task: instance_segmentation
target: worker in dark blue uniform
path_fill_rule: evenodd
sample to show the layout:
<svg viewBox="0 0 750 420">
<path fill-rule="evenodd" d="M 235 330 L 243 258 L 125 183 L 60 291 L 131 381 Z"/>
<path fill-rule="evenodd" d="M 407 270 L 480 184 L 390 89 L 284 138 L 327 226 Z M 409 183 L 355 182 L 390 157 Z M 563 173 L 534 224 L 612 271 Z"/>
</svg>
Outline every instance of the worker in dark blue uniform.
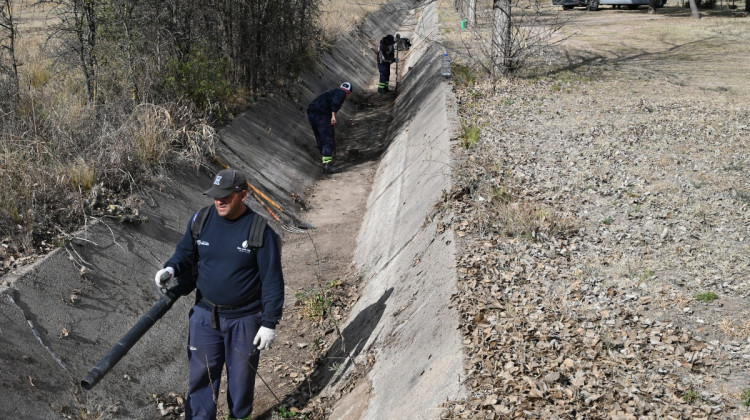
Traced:
<svg viewBox="0 0 750 420">
<path fill-rule="evenodd" d="M 398 61 L 398 59 L 394 57 L 395 53 L 395 40 L 393 35 L 389 34 L 382 38 L 379 44 L 377 55 L 377 61 L 379 73 L 379 77 L 378 92 L 385 93 L 389 91 L 390 68 L 391 64 Z"/>
<path fill-rule="evenodd" d="M 156 274 L 155 281 L 159 287 L 164 287 L 172 277 L 191 274 L 194 264 L 198 264 L 196 302 L 190 312 L 188 349 L 189 371 L 189 386 L 185 416 L 187 420 L 215 420 L 217 413 L 216 402 L 218 398 L 223 365 L 227 366 L 227 398 L 229 413 L 228 419 L 250 419 L 252 414 L 255 378 L 259 361 L 259 351 L 270 348 L 275 338 L 275 328 L 281 318 L 284 299 L 284 283 L 281 264 L 280 237 L 266 224 L 261 247 L 256 249 L 248 247 L 248 239 L 253 219 L 259 217 L 244 204 L 248 186 L 245 175 L 231 168 L 218 172 L 211 188 L 203 193 L 213 198 L 214 203 L 209 209 L 198 238 L 193 240 L 191 222 L 172 256 Z"/>
<path fill-rule="evenodd" d="M 352 85 L 348 82 L 343 82 L 339 88 L 329 90 L 316 97 L 309 105 L 307 109 L 307 116 L 315 137 L 318 148 L 322 156 L 323 174 L 331 174 L 340 171 L 333 164 L 333 154 L 335 150 L 335 144 L 334 127 L 337 122 L 336 115 L 346 99 L 349 97 L 352 91 Z"/>
</svg>

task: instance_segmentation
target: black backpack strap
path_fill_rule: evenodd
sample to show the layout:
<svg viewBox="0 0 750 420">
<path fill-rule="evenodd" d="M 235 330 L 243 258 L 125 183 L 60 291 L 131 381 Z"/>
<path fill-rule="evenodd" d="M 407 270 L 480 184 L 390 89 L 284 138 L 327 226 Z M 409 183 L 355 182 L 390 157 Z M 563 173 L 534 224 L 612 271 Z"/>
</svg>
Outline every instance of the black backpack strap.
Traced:
<svg viewBox="0 0 750 420">
<path fill-rule="evenodd" d="M 248 247 L 253 248 L 262 248 L 264 241 L 264 235 L 265 229 L 268 224 L 267 220 L 256 213 L 254 213 L 253 218 L 248 236 Z M 198 239 L 205 223 L 210 207 L 211 206 L 206 206 L 194 214 L 192 219 L 190 228 L 192 237 L 195 242 Z"/>
<path fill-rule="evenodd" d="M 192 237 L 194 242 L 199 238 L 201 232 L 206 220 L 210 207 L 211 206 L 206 206 L 194 214 L 193 219 L 192 217 L 190 228 Z"/>
<path fill-rule="evenodd" d="M 251 224 L 250 231 L 248 237 L 248 247 L 250 248 L 257 249 L 262 247 L 264 242 L 264 235 L 265 229 L 268 223 L 266 219 L 255 213 L 253 216 L 253 220 Z"/>
</svg>

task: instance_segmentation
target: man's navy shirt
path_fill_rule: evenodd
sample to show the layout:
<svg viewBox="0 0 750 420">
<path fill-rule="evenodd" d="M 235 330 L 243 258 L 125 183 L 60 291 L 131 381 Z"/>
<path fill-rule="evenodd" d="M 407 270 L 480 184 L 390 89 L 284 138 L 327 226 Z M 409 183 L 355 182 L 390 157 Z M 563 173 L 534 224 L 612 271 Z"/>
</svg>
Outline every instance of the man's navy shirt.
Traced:
<svg viewBox="0 0 750 420">
<path fill-rule="evenodd" d="M 218 305 L 241 305 L 241 308 L 219 311 L 220 315 L 227 318 L 235 318 L 263 309 L 262 325 L 273 329 L 281 318 L 284 299 L 284 283 L 281 264 L 280 241 L 278 236 L 270 227 L 266 227 L 264 234 L 263 247 L 254 250 L 246 246 L 253 217 L 261 217 L 248 209 L 236 220 L 228 220 L 218 215 L 215 206 L 210 206 L 209 212 L 199 237 L 194 243 L 191 233 L 190 222 L 172 257 L 165 263 L 165 267 L 170 266 L 175 269 L 175 276 L 190 272 L 193 264 L 195 252 L 198 252 L 198 271 L 197 286 L 201 296 Z M 208 303 L 200 301 L 196 303 L 210 310 L 212 308 Z"/>
</svg>

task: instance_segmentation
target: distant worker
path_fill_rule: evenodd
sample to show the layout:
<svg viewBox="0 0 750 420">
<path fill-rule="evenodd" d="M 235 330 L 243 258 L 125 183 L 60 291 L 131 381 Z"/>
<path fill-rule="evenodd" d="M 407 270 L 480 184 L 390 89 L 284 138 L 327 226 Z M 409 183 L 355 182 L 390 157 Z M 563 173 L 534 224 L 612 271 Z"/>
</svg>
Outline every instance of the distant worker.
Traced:
<svg viewBox="0 0 750 420">
<path fill-rule="evenodd" d="M 322 156 L 323 174 L 331 174 L 339 172 L 339 169 L 333 166 L 333 154 L 335 150 L 335 140 L 334 127 L 337 122 L 336 115 L 346 99 L 350 96 L 352 89 L 352 85 L 348 82 L 343 82 L 340 87 L 326 91 L 313 100 L 309 105 L 307 109 L 307 117 L 314 133 L 318 148 Z"/>
<path fill-rule="evenodd" d="M 394 55 L 395 53 L 395 44 L 394 35 L 389 34 L 382 38 L 379 44 L 377 55 L 377 59 L 379 74 L 380 74 L 378 88 L 378 92 L 384 93 L 389 91 L 390 67 L 392 63 L 399 61 Z"/>
<path fill-rule="evenodd" d="M 196 302 L 189 314 L 188 358 L 189 364 L 189 387 L 185 410 L 185 420 L 215 420 L 223 365 L 227 366 L 227 387 L 228 419 L 250 419 L 253 408 L 255 381 L 259 360 L 259 351 L 269 349 L 276 338 L 275 327 L 281 318 L 284 299 L 284 282 L 281 266 L 280 239 L 264 220 L 245 205 L 248 185 L 245 176 L 236 169 L 224 169 L 217 174 L 210 189 L 203 193 L 213 198 L 213 204 L 194 214 L 173 255 L 155 275 L 156 285 L 164 288 L 172 277 L 193 278 L 193 270 L 197 267 Z"/>
</svg>

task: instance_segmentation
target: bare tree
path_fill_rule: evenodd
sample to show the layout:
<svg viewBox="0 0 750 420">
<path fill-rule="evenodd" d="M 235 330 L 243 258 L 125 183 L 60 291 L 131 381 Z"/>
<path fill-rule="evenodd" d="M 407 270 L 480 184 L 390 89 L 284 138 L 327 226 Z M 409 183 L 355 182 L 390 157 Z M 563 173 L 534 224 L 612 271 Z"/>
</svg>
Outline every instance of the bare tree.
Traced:
<svg viewBox="0 0 750 420">
<path fill-rule="evenodd" d="M 491 62 L 492 68 L 491 72 L 493 79 L 497 79 L 499 75 L 507 76 L 512 70 L 512 26 L 511 15 L 512 9 L 511 4 L 511 0 L 493 0 L 493 16 Z"/>
<path fill-rule="evenodd" d="M 51 0 L 43 2 L 53 6 L 53 12 L 59 20 L 50 38 L 57 40 L 63 46 L 58 50 L 60 58 L 75 62 L 83 74 L 86 93 L 90 103 L 94 102 L 96 96 L 98 64 L 97 53 L 97 34 L 99 19 L 100 0 Z"/>
<path fill-rule="evenodd" d="M 9 78 L 11 93 L 13 95 L 17 94 L 19 89 L 18 68 L 18 62 L 16 56 L 17 26 L 13 13 L 13 0 L 2 0 L 0 11 L 0 41 L 0 75 L 4 76 Z"/>
<path fill-rule="evenodd" d="M 689 0 L 690 7 L 692 14 L 692 16 L 696 19 L 701 19 L 701 17 L 696 0 Z M 750 1 L 750 0 L 746 0 L 749 1 Z"/>
</svg>

